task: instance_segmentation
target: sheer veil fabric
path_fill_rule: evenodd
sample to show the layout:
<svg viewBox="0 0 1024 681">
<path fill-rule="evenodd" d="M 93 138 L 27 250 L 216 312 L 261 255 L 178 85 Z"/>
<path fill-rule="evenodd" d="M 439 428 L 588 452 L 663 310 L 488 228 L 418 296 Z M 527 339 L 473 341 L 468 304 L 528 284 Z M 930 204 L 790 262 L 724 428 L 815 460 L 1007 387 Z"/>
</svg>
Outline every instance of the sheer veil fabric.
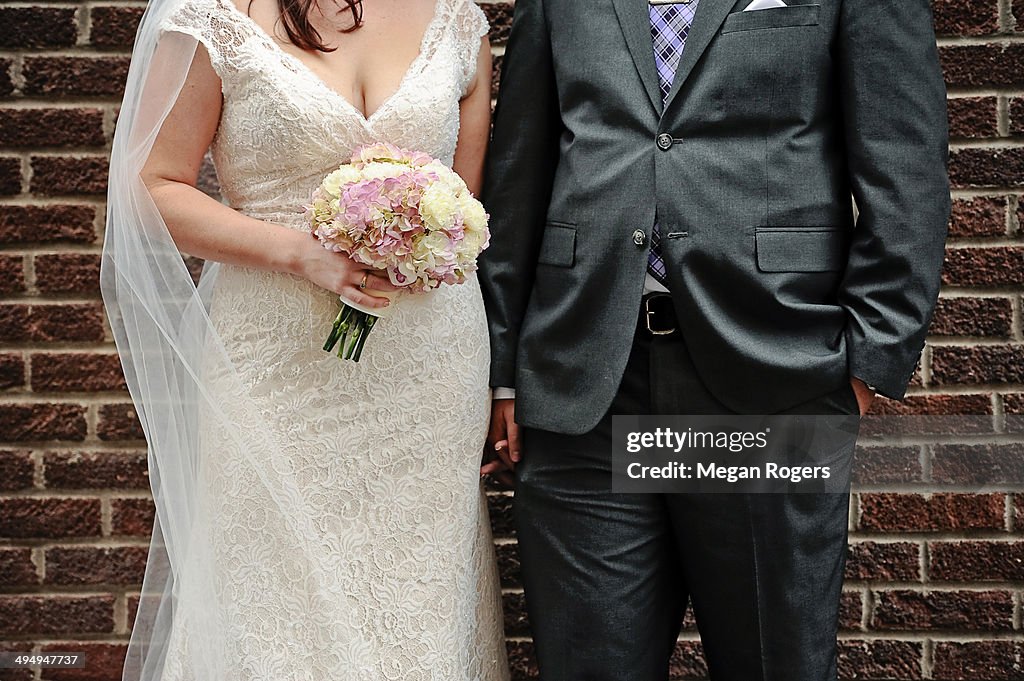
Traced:
<svg viewBox="0 0 1024 681">
<path fill-rule="evenodd" d="M 332 678 L 327 670 L 346 669 L 346 679 L 507 679 L 498 590 L 486 513 L 472 466 L 430 500 L 438 509 L 459 508 L 467 518 L 464 528 L 423 530 L 415 548 L 391 546 L 376 559 L 383 563 L 447 544 L 464 551 L 451 559 L 466 563 L 465 569 L 440 566 L 440 572 L 456 572 L 451 589 L 456 622 L 440 623 L 439 634 L 408 632 L 423 608 L 441 608 L 428 579 L 400 584 L 403 594 L 390 594 L 386 583 L 370 585 L 379 600 L 370 603 L 346 591 L 338 576 L 348 559 L 366 561 L 365 543 L 350 542 L 344 525 L 331 529 L 322 509 L 342 503 L 310 492 L 318 484 L 265 397 L 258 394 L 250 367 L 243 367 L 213 309 L 219 283 L 251 276 L 238 268 L 207 262 L 196 286 L 139 174 L 181 89 L 198 45 L 196 35 L 164 29 L 166 20 L 187 4 L 220 0 L 152 0 L 144 10 L 112 146 L 100 287 L 131 395 L 145 434 L 156 515 L 150 553 L 123 676 L 125 681 Z M 471 446 L 483 433 L 486 401 L 486 334 L 478 284 L 474 282 L 395 310 L 396 324 L 448 324 L 423 331 L 426 345 L 434 335 L 454 346 L 463 359 L 483 366 L 453 378 L 430 365 L 400 369 L 420 373 L 433 401 L 473 400 L 452 404 L 451 414 L 477 408 L 468 424 L 446 422 L 436 427 L 435 442 L 442 450 L 463 431 Z M 444 139 L 401 139 L 398 111 L 351 123 L 366 143 L 384 136 L 451 161 L 455 145 L 450 126 L 428 121 L 421 127 Z M 350 382 L 368 391 L 353 398 L 371 404 L 374 367 L 390 370 L 384 348 L 388 331 L 374 331 L 380 348 L 362 361 L 363 379 L 333 358 L 311 374 L 318 381 L 329 372 L 351 372 L 322 379 L 323 395 L 307 394 L 310 404 Z M 456 655 L 437 672 L 410 672 L 417 664 L 400 658 L 388 663 L 371 661 L 372 653 L 399 638 L 425 641 L 405 654 L 441 660 L 440 647 L 474 648 Z M 438 0 L 466 17 L 451 37 L 477 49 L 487 26 L 478 8 L 462 9 L 464 0 Z M 232 532 L 249 553 L 246 571 L 225 576 L 218 568 L 226 532 Z M 245 494 L 245 523 L 225 529 L 219 515 L 226 498 Z M 381 623 L 373 640 L 362 633 L 389 610 L 381 603 L 408 603 L 415 617 Z M 356 497 L 362 510 L 356 540 L 373 531 L 366 514 L 387 515 L 387 508 Z M 234 475 L 211 476 L 210 452 L 231 452 Z M 438 311 L 446 309 L 472 327 L 467 341 L 446 339 L 453 322 Z M 318 344 L 322 320 L 306 317 L 301 352 Z M 425 90 L 456 93 L 464 85 L 458 72 L 448 83 L 435 74 Z M 245 632 L 256 633 L 249 648 L 239 645 L 241 587 L 245 584 Z M 262 274 L 250 291 L 280 284 L 283 290 L 302 284 Z M 403 457 L 418 446 L 399 430 L 392 448 Z M 425 509 L 410 508 L 404 487 L 396 492 L 415 522 L 424 522 Z M 468 491 L 446 507 L 449 489 L 460 485 Z M 273 551 L 245 538 L 273 536 Z M 306 614 L 300 621 L 274 616 L 282 610 Z M 323 168 L 307 168 L 312 178 L 339 159 L 324 158 Z M 387 429 L 356 434 L 371 443 Z M 321 361 L 312 353 L 293 363 Z M 447 385 L 461 391 L 455 397 L 442 392 Z M 327 295 L 323 313 L 337 308 Z M 361 669 L 351 661 L 368 660 Z"/>
</svg>

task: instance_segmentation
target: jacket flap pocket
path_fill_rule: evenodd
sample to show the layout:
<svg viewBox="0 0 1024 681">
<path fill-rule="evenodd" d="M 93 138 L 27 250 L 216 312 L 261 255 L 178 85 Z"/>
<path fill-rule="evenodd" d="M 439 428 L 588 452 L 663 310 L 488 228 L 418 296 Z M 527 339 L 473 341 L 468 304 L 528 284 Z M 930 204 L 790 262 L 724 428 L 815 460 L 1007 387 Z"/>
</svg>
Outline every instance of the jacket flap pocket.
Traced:
<svg viewBox="0 0 1024 681">
<path fill-rule="evenodd" d="M 830 228 L 757 228 L 755 232 L 755 244 L 758 269 L 763 272 L 813 272 L 840 271 L 844 269 L 847 258 L 846 248 L 847 234 L 845 230 Z"/>
<path fill-rule="evenodd" d="M 558 266 L 569 267 L 574 265 L 576 228 L 568 225 L 548 223 L 545 227 L 538 259 L 539 263 Z"/>
<path fill-rule="evenodd" d="M 721 31 L 723 34 L 738 31 L 818 25 L 820 20 L 820 5 L 792 5 L 792 6 L 733 13 L 728 16 Z"/>
</svg>

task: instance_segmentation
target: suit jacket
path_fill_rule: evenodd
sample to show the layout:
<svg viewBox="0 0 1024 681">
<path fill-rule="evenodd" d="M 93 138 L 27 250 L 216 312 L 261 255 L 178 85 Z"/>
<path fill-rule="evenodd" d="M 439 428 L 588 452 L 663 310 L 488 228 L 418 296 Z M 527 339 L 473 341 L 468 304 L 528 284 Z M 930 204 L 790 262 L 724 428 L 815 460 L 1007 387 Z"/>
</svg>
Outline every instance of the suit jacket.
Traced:
<svg viewBox="0 0 1024 681">
<path fill-rule="evenodd" d="M 646 0 L 518 0 L 505 56 L 483 198 L 491 216 L 492 244 L 482 257 L 480 270 L 492 341 L 491 385 L 516 387 L 519 423 L 562 433 L 583 433 L 595 426 L 613 400 L 629 354 L 642 296 L 651 233 L 657 217 L 668 279 L 686 345 L 707 387 L 723 404 L 740 413 L 772 413 L 839 388 L 853 374 L 892 398 L 902 398 L 920 355 L 937 296 L 950 206 L 946 101 L 928 0 L 789 0 L 790 7 L 742 12 L 749 0 L 701 0 L 667 104 L 661 105 Z"/>
</svg>

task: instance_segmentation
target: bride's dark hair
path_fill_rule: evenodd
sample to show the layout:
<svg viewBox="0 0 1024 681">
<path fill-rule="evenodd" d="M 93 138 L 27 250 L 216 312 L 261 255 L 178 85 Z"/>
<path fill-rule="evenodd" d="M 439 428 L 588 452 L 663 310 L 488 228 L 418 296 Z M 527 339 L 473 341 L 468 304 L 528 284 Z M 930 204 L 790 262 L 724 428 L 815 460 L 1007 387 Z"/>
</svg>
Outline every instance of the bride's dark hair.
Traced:
<svg viewBox="0 0 1024 681">
<path fill-rule="evenodd" d="M 277 2 L 288 38 L 293 44 L 302 49 L 329 52 L 334 51 L 338 48 L 330 48 L 325 45 L 320 34 L 309 20 L 309 13 L 314 7 L 317 0 L 277 0 Z M 336 5 L 344 4 L 339 13 L 347 11 L 352 15 L 352 26 L 339 30 L 344 33 L 352 32 L 361 26 L 363 13 L 362 0 L 331 0 Z"/>
</svg>

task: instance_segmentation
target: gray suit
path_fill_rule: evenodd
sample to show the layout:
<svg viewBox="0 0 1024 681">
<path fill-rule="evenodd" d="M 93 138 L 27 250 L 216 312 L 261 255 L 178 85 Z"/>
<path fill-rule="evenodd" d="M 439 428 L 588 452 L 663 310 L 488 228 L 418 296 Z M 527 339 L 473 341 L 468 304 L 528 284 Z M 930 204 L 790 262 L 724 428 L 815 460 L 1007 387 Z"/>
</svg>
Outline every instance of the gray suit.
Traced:
<svg viewBox="0 0 1024 681">
<path fill-rule="evenodd" d="M 516 388 L 516 419 L 524 428 L 514 507 L 527 607 L 543 681 L 648 681 L 665 678 L 684 606 L 692 602 L 712 680 L 719 681 L 833 681 L 836 677 L 836 638 L 847 538 L 848 494 L 615 494 L 611 492 L 611 416 L 649 413 L 858 414 L 849 376 L 858 376 L 889 397 L 901 398 L 919 357 L 936 298 L 949 208 L 945 95 L 927 0 L 789 0 L 786 8 L 741 12 L 749 0 L 700 0 L 669 100 L 661 106 L 646 0 L 517 0 L 504 66 L 484 195 L 494 237 L 480 264 L 492 338 L 492 385 Z M 648 334 L 640 314 L 652 229 L 658 222 L 671 299 L 659 298 L 676 332 L 668 336 Z"/>
<path fill-rule="evenodd" d="M 889 397 L 901 398 L 918 359 L 937 294 L 949 208 L 945 95 L 927 0 L 789 0 L 790 8 L 740 13 L 749 0 L 702 0 L 666 107 L 661 106 L 645 2 L 641 0 L 518 0 L 503 70 L 484 198 L 492 217 L 493 240 L 480 266 L 492 332 L 492 384 L 517 388 L 517 419 L 523 424 L 565 434 L 590 431 L 609 407 L 626 365 L 644 281 L 650 233 L 657 217 L 663 231 L 668 277 L 684 336 L 703 380 L 720 402 L 741 413 L 772 413 L 842 386 L 852 372 Z M 861 212 L 855 226 L 851 192 Z"/>
</svg>

